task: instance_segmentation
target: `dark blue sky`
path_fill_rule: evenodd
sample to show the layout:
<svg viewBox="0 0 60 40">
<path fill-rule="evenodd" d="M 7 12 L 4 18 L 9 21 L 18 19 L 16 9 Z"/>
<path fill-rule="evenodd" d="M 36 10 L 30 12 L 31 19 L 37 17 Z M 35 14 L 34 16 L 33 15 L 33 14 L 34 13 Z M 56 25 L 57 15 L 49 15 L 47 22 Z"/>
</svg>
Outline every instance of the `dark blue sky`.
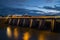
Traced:
<svg viewBox="0 0 60 40">
<path fill-rule="evenodd" d="M 60 11 L 51 9 L 46 9 L 42 7 L 47 6 L 54 8 L 55 4 L 56 6 L 60 6 L 60 0 L 0 0 L 0 5 L 3 5 L 8 7 L 19 8 L 23 8 L 31 10 L 35 10 L 44 11 L 46 13 L 50 13 L 50 12 L 54 14 L 59 13 L 60 13 Z M 41 12 L 36 12 L 39 14 Z"/>
<path fill-rule="evenodd" d="M 36 7 L 47 6 L 52 6 L 56 5 L 60 6 L 60 0 L 0 0 L 0 4 L 2 5 L 14 7 L 22 7 L 20 6 L 24 7 L 28 6 L 26 7 L 33 7 L 36 6 L 34 7 L 38 6 Z"/>
</svg>

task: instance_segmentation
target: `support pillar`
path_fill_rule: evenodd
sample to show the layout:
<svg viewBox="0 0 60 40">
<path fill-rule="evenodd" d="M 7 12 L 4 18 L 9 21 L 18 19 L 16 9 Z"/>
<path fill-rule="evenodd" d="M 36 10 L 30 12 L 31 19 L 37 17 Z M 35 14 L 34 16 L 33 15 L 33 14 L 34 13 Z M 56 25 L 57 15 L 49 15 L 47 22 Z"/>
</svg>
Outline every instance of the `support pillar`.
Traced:
<svg viewBox="0 0 60 40">
<path fill-rule="evenodd" d="M 42 20 L 39 20 L 39 28 L 40 28 L 42 24 Z"/>
<path fill-rule="evenodd" d="M 9 22 L 10 25 L 12 19 L 10 19 Z"/>
<path fill-rule="evenodd" d="M 25 23 L 25 19 L 23 19 L 23 27 Z"/>
<path fill-rule="evenodd" d="M 54 30 L 54 26 L 55 20 L 53 19 L 51 20 L 51 24 L 52 32 Z"/>
<path fill-rule="evenodd" d="M 20 21 L 20 20 L 19 18 L 17 24 L 18 25 Z"/>
<path fill-rule="evenodd" d="M 32 26 L 33 19 L 30 19 L 30 29 Z"/>
</svg>

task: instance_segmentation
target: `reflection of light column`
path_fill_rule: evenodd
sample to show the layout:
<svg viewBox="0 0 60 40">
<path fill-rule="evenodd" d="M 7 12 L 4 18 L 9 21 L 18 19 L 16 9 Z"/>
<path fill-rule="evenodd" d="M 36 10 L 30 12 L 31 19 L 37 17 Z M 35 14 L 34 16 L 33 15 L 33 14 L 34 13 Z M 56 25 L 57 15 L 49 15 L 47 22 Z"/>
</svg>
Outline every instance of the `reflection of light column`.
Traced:
<svg viewBox="0 0 60 40">
<path fill-rule="evenodd" d="M 9 27 L 7 27 L 7 35 L 10 39 L 12 36 L 11 28 Z"/>
<path fill-rule="evenodd" d="M 15 28 L 14 31 L 14 39 L 17 40 L 18 38 L 18 34 L 19 36 L 18 32 L 18 28 Z"/>
<path fill-rule="evenodd" d="M 30 19 L 30 28 L 31 28 L 33 20 L 34 19 Z"/>
<path fill-rule="evenodd" d="M 54 26 L 54 24 L 55 20 L 53 18 L 51 21 L 51 26 L 53 32 Z"/>
<path fill-rule="evenodd" d="M 39 28 L 40 28 L 42 24 L 42 20 L 39 20 Z"/>
<path fill-rule="evenodd" d="M 10 24 L 12 19 L 9 19 L 9 24 Z"/>
<path fill-rule="evenodd" d="M 45 37 L 45 35 L 43 33 L 39 35 L 38 40 L 46 40 Z"/>
<path fill-rule="evenodd" d="M 17 24 L 18 25 L 20 21 L 20 20 L 19 18 Z"/>
<path fill-rule="evenodd" d="M 29 40 L 30 36 L 30 33 L 29 32 L 25 32 L 23 36 L 23 40 Z"/>
</svg>

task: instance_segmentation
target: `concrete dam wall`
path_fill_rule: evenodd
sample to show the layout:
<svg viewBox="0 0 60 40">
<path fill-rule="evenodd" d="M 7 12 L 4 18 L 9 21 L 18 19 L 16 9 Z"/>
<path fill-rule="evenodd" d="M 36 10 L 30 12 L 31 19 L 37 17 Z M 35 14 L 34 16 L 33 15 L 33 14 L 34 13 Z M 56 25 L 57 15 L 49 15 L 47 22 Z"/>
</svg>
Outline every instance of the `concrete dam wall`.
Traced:
<svg viewBox="0 0 60 40">
<path fill-rule="evenodd" d="M 59 32 L 60 30 L 60 16 L 13 16 L 9 17 L 0 17 L 0 24 L 4 24 L 4 23 L 9 25 L 21 27 L 25 27 L 26 29 L 26 27 L 31 28 L 42 30 L 47 30 Z M 2 20 L 3 20 L 3 21 L 2 22 Z"/>
<path fill-rule="evenodd" d="M 8 18 L 6 22 L 8 25 L 16 26 L 23 27 L 35 28 L 36 29 L 45 30 L 58 31 L 60 30 L 60 18 L 54 19 L 56 18 L 44 18 L 46 19 L 42 18 Z"/>
</svg>

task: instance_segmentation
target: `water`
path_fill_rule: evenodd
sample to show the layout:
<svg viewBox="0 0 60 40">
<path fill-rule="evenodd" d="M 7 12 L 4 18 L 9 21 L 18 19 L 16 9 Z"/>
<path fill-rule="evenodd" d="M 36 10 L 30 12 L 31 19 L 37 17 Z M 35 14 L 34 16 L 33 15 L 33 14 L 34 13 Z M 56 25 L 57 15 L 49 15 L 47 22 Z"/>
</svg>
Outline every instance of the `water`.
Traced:
<svg viewBox="0 0 60 40">
<path fill-rule="evenodd" d="M 58 33 L 53 33 L 49 31 L 42 31 L 34 29 L 29 28 L 25 28 L 13 26 L 7 26 L 5 27 L 0 27 L 0 40 L 60 40 L 60 34 Z"/>
</svg>

